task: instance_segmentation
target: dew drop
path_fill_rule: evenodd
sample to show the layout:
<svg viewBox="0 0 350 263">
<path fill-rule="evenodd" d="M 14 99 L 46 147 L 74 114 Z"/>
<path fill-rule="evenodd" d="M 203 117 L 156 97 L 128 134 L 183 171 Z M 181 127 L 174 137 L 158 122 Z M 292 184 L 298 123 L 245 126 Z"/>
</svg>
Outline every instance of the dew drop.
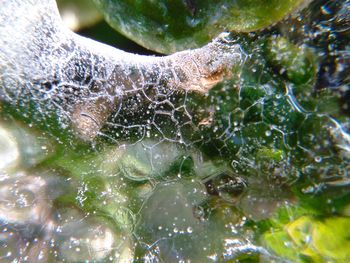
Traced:
<svg viewBox="0 0 350 263">
<path fill-rule="evenodd" d="M 188 227 L 187 230 L 188 233 L 192 233 L 193 231 L 192 227 Z"/>
<path fill-rule="evenodd" d="M 322 162 L 322 157 L 318 156 L 317 156 L 314 158 L 315 162 L 320 163 Z"/>
<path fill-rule="evenodd" d="M 44 258 L 44 254 L 42 250 L 41 250 L 38 256 L 38 259 L 39 261 L 43 259 Z"/>
</svg>

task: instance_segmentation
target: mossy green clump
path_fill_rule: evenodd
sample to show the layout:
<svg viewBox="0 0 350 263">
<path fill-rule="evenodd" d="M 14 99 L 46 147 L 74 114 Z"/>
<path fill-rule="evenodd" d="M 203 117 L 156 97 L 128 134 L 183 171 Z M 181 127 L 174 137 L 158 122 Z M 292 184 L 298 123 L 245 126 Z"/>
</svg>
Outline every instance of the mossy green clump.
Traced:
<svg viewBox="0 0 350 263">
<path fill-rule="evenodd" d="M 273 161 L 278 162 L 282 161 L 284 157 L 284 153 L 282 150 L 278 149 L 269 149 L 265 147 L 261 147 L 257 152 L 257 158 L 260 159 L 266 159 L 270 161 Z"/>
<path fill-rule="evenodd" d="M 316 72 L 316 64 L 315 57 L 311 51 L 311 50 L 297 46 L 292 43 L 285 38 L 281 37 L 270 37 L 266 42 L 266 56 L 269 62 L 278 72 L 286 77 L 290 81 L 296 84 L 304 84 L 314 79 Z"/>
</svg>

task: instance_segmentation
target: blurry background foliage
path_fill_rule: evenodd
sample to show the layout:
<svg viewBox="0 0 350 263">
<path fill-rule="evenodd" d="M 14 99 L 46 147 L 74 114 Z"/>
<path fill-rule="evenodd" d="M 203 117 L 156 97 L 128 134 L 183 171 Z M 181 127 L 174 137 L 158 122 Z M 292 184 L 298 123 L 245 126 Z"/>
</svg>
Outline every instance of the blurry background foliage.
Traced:
<svg viewBox="0 0 350 263">
<path fill-rule="evenodd" d="M 348 0 L 282 1 L 228 0 L 208 1 L 186 0 L 166 1 L 112 0 L 78 1 L 58 0 L 60 11 L 65 23 L 80 34 L 131 52 L 156 55 L 201 46 L 222 31 L 229 30 L 248 56 L 246 61 L 233 78 L 216 86 L 205 97 L 194 94 L 173 94 L 166 104 L 156 101 L 130 109 L 134 105 L 133 98 L 109 121 L 118 125 L 107 125 L 101 131 L 109 137 L 99 138 L 93 146 L 62 138 L 58 140 L 42 129 L 36 129 L 32 123 L 23 124 L 13 116 L 1 115 L 0 140 L 0 262 L 22 259 L 47 262 L 175 262 L 190 260 L 194 262 L 350 262 L 350 194 L 349 190 L 350 146 L 349 126 L 350 70 L 350 4 Z M 157 115 L 160 110 L 169 115 Z M 110 28 L 102 17 L 119 33 Z"/>
</svg>

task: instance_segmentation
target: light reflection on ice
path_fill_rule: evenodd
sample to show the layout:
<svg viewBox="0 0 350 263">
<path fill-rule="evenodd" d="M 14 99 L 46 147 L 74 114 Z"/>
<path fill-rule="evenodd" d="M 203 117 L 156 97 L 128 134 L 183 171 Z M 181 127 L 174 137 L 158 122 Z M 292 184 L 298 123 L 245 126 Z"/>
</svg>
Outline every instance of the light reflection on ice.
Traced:
<svg viewBox="0 0 350 263">
<path fill-rule="evenodd" d="M 19 152 L 18 147 L 10 132 L 2 127 L 0 127 L 0 170 L 2 170 L 8 167 L 9 166 L 14 166 L 17 164 L 19 157 Z"/>
</svg>

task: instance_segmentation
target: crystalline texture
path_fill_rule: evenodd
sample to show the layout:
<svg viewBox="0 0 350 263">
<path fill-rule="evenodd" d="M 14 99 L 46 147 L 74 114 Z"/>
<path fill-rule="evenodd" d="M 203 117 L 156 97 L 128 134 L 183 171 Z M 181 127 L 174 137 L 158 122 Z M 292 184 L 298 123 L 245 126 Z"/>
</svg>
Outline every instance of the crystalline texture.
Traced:
<svg viewBox="0 0 350 263">
<path fill-rule="evenodd" d="M 159 94 L 167 95 L 177 91 L 192 91 L 204 93 L 224 78 L 230 76 L 232 67 L 241 63 L 243 56 L 239 46 L 232 43 L 227 34 L 223 34 L 203 48 L 176 53 L 166 57 L 142 56 L 128 53 L 82 37 L 75 34 L 64 27 L 60 19 L 56 5 L 54 0 L 36 1 L 23 1 L 12 0 L 4 2 L 0 11 L 0 97 L 2 101 L 25 108 L 33 107 L 44 116 L 52 113 L 58 115 L 61 127 L 65 127 L 71 123 L 73 128 L 82 139 L 93 140 L 110 115 L 124 98 L 140 93 L 146 94 L 150 99 Z"/>
</svg>

